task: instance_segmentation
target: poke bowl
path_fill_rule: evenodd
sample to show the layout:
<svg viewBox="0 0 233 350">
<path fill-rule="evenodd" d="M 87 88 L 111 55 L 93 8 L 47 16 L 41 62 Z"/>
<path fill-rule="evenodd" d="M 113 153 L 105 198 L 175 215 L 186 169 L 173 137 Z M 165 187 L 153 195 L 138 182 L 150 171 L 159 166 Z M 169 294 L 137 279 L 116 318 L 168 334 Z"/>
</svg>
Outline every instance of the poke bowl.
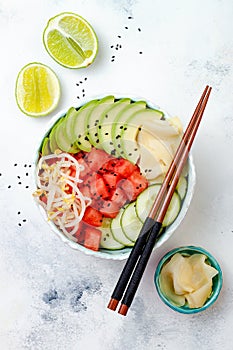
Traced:
<svg viewBox="0 0 233 350">
<path fill-rule="evenodd" d="M 68 108 L 58 113 L 50 122 L 39 141 L 39 145 L 36 149 L 35 162 L 35 190 L 33 194 L 40 211 L 52 230 L 67 244 L 72 248 L 102 258 L 120 260 L 128 258 L 144 222 L 150 210 L 181 139 L 183 134 L 183 129 L 179 118 L 170 116 L 159 107 L 144 99 L 118 96 L 114 95 L 102 96 L 87 100 L 78 106 Z M 187 211 L 194 191 L 195 181 L 195 169 L 191 154 L 183 171 L 164 220 L 161 232 L 154 248 L 161 246 L 179 226 Z"/>
</svg>

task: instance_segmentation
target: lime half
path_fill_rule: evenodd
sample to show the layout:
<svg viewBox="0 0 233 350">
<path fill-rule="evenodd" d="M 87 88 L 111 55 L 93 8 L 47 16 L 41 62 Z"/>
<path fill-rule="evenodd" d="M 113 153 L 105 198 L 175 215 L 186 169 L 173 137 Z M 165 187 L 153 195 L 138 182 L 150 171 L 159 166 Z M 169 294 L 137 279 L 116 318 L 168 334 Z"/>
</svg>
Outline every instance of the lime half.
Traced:
<svg viewBox="0 0 233 350">
<path fill-rule="evenodd" d="M 98 39 L 93 29 L 87 21 L 78 15 L 73 13 L 62 13 L 49 20 L 43 34 L 43 41 L 46 49 L 53 59 L 63 66 L 70 68 L 81 68 L 86 67 L 94 61 L 98 50 Z"/>
<path fill-rule="evenodd" d="M 16 83 L 16 100 L 18 105 L 22 112 L 30 116 L 37 117 L 46 115 L 53 111 L 57 105 L 59 101 L 60 97 L 60 86 L 59 81 L 55 73 L 47 66 L 40 63 L 30 63 L 22 68 L 18 75 Z"/>
</svg>

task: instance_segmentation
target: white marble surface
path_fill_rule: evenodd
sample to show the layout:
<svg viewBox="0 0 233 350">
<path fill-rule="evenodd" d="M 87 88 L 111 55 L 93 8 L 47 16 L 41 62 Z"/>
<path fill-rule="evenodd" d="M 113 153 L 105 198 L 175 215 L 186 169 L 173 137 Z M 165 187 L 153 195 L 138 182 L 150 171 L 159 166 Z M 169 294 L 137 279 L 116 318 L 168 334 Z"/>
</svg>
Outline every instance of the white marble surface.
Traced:
<svg viewBox="0 0 233 350">
<path fill-rule="evenodd" d="M 232 325 L 233 321 L 232 303 L 233 293 L 233 223 L 232 218 L 233 188 L 232 184 L 233 168 L 233 102 L 233 50 L 232 31 L 233 5 L 232 0 L 134 0 L 82 0 L 78 1 L 14 0 L 0 0 L 0 26 L 1 30 L 0 81 L 1 121 L 0 134 L 1 155 L 0 176 L 0 209 L 1 231 L 0 258 L 0 350 L 28 349 L 37 350 L 95 349 L 108 350 L 132 349 L 145 350 L 150 349 L 167 350 L 188 349 L 213 350 L 218 349 L 231 350 L 233 341 Z M 124 262 L 106 261 L 90 257 L 66 247 L 49 229 L 39 214 L 31 196 L 33 185 L 31 165 L 38 139 L 52 116 L 59 110 L 76 104 L 84 89 L 87 98 L 100 93 L 113 93 L 132 94 L 145 97 L 158 104 L 174 115 L 179 115 L 185 125 L 191 115 L 202 90 L 207 83 L 213 86 L 213 92 L 194 146 L 193 151 L 197 174 L 197 183 L 194 197 L 187 215 L 181 226 L 165 244 L 153 253 L 134 302 L 126 318 L 107 310 L 106 306 Z M 210 251 L 218 260 L 223 270 L 224 284 L 219 298 L 213 307 L 200 314 L 189 316 L 178 314 L 167 308 L 159 299 L 153 283 L 153 276 L 158 260 L 171 248 L 187 244 L 199 245 Z M 42 33 L 49 17 L 64 11 L 73 11 L 85 17 L 95 28 L 100 42 L 99 54 L 94 64 L 85 70 L 69 70 L 60 66 L 49 57 L 42 44 Z M 30 118 L 22 114 L 16 106 L 14 94 L 15 81 L 18 71 L 26 64 L 35 61 L 47 64 L 59 75 L 62 86 L 62 99 L 56 111 L 50 116 L 39 119 Z M 109 46 L 122 43 L 122 49 L 117 51 Z M 87 81 L 80 86 L 75 85 L 85 77 Z M 115 54 L 115 62 L 111 62 L 111 56 Z"/>
</svg>

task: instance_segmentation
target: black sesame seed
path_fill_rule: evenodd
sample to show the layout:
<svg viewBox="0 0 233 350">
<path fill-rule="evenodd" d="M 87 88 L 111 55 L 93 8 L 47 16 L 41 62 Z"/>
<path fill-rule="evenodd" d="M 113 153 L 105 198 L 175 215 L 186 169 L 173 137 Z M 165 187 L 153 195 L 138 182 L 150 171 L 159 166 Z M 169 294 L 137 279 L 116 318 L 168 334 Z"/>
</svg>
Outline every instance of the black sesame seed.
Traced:
<svg viewBox="0 0 233 350">
<path fill-rule="evenodd" d="M 11 188 L 11 185 L 9 185 L 8 188 Z"/>
<path fill-rule="evenodd" d="M 138 130 L 141 131 L 142 129 L 140 126 Z"/>
<path fill-rule="evenodd" d="M 27 164 L 25 164 L 24 167 L 27 167 Z"/>
<path fill-rule="evenodd" d="M 94 136 L 98 136 L 98 133 L 95 133 Z"/>
<path fill-rule="evenodd" d="M 23 219 L 23 222 L 26 222 L 26 219 Z"/>
<path fill-rule="evenodd" d="M 118 34 L 118 38 L 121 38 L 120 34 L 119 36 Z"/>
<path fill-rule="evenodd" d="M 88 141 L 89 141 L 89 139 L 86 135 L 85 140 Z"/>
<path fill-rule="evenodd" d="M 105 135 L 108 135 L 108 132 L 106 132 Z"/>
<path fill-rule="evenodd" d="M 18 226 L 21 226 L 21 223 L 18 223 Z"/>
<path fill-rule="evenodd" d="M 126 29 L 128 29 L 127 25 L 125 28 Z"/>
<path fill-rule="evenodd" d="M 86 82 L 87 78 L 87 77 L 85 77 L 84 79 Z"/>
<path fill-rule="evenodd" d="M 138 31 L 141 32 L 141 28 L 138 28 Z"/>
<path fill-rule="evenodd" d="M 96 143 L 99 143 L 99 139 L 98 140 L 97 138 Z"/>
<path fill-rule="evenodd" d="M 113 145 L 113 142 L 110 142 L 110 145 Z"/>
<path fill-rule="evenodd" d="M 14 166 L 17 166 L 17 163 L 15 163 Z"/>
<path fill-rule="evenodd" d="M 85 94 L 81 95 L 84 97 L 85 97 Z"/>
<path fill-rule="evenodd" d="M 110 203 L 108 203 L 107 206 L 110 207 Z"/>
<path fill-rule="evenodd" d="M 137 151 L 139 149 L 135 148 L 134 151 Z"/>
<path fill-rule="evenodd" d="M 78 97 L 77 95 L 77 99 L 80 99 L 79 95 Z"/>
<path fill-rule="evenodd" d="M 78 85 L 80 84 L 76 83 L 77 86 L 80 86 Z"/>
<path fill-rule="evenodd" d="M 80 141 L 77 142 L 79 146 L 80 144 L 81 146 L 81 142 Z"/>
<path fill-rule="evenodd" d="M 18 179 L 20 179 L 20 176 L 17 176 Z"/>
<path fill-rule="evenodd" d="M 132 156 L 132 153 L 127 154 L 130 156 Z"/>
<path fill-rule="evenodd" d="M 127 127 L 125 127 L 124 130 L 127 130 Z"/>
<path fill-rule="evenodd" d="M 82 81 L 78 82 L 82 84 L 83 82 Z"/>
<path fill-rule="evenodd" d="M 101 125 L 99 125 L 98 128 L 101 129 Z"/>
<path fill-rule="evenodd" d="M 113 45 L 109 46 L 112 48 L 115 46 Z"/>
<path fill-rule="evenodd" d="M 29 188 L 28 184 L 26 187 L 25 185 L 25 188 Z"/>
<path fill-rule="evenodd" d="M 140 51 L 139 54 L 142 54 L 144 52 Z"/>
<path fill-rule="evenodd" d="M 82 88 L 82 92 L 85 92 L 84 88 L 83 90 Z"/>
<path fill-rule="evenodd" d="M 31 165 L 28 166 L 31 167 Z"/>
<path fill-rule="evenodd" d="M 19 185 L 23 183 L 22 182 L 18 182 Z"/>
<path fill-rule="evenodd" d="M 87 128 L 90 128 L 90 125 L 87 125 Z"/>
<path fill-rule="evenodd" d="M 133 19 L 133 17 L 131 16 L 129 16 L 128 19 Z"/>
<path fill-rule="evenodd" d="M 121 148 L 121 145 L 119 144 L 116 146 L 119 148 Z"/>
<path fill-rule="evenodd" d="M 30 174 L 27 173 L 24 175 L 28 176 Z"/>
<path fill-rule="evenodd" d="M 22 212 L 18 211 L 17 214 L 20 215 L 21 213 Z"/>
</svg>

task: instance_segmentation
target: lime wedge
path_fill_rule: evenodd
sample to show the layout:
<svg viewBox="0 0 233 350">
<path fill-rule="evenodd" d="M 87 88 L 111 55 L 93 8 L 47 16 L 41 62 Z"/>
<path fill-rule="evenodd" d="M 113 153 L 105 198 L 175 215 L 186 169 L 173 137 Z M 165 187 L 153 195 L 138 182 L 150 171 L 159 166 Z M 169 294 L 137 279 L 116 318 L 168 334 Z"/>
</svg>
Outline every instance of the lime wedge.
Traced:
<svg viewBox="0 0 233 350">
<path fill-rule="evenodd" d="M 46 115 L 53 111 L 57 105 L 59 101 L 60 97 L 60 86 L 59 81 L 57 77 L 53 71 L 47 66 L 43 64 L 39 63 L 30 63 L 22 68 L 18 75 L 16 82 L 16 100 L 18 105 L 22 112 L 30 116 L 37 117 Z"/>
<path fill-rule="evenodd" d="M 70 68 L 83 68 L 89 66 L 95 59 L 98 49 L 98 40 L 96 34 L 93 29 L 87 21 L 78 15 L 73 13 L 61 13 L 49 20 L 43 34 L 43 41 L 46 49 L 53 59 L 63 66 Z"/>
</svg>

